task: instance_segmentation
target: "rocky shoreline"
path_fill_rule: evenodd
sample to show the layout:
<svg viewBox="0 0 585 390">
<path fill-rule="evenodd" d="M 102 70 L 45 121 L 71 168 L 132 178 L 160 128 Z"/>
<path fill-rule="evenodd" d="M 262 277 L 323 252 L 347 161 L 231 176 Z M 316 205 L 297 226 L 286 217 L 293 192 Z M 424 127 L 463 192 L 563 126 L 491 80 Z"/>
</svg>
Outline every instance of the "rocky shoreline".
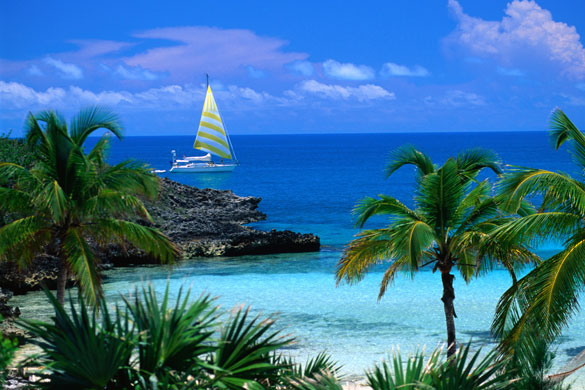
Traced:
<svg viewBox="0 0 585 390">
<path fill-rule="evenodd" d="M 320 247 L 319 237 L 312 234 L 302 234 L 289 231 L 261 231 L 243 225 L 266 219 L 266 215 L 258 210 L 259 197 L 241 197 L 228 190 L 200 189 L 182 184 L 162 177 L 158 200 L 144 203 L 152 217 L 154 226 L 158 228 L 182 249 L 184 259 L 193 259 L 198 257 L 229 256 L 318 251 Z M 12 309 L 6 304 L 11 293 L 22 294 L 28 291 L 39 289 L 43 284 L 52 289 L 56 281 L 58 268 L 58 260 L 47 256 L 39 256 L 28 270 L 19 269 L 15 263 L 0 263 L 0 287 L 7 295 L 0 294 L 0 312 L 10 314 Z M 156 259 L 150 257 L 135 249 L 122 248 L 113 245 L 97 250 L 104 268 L 158 263 Z"/>
</svg>

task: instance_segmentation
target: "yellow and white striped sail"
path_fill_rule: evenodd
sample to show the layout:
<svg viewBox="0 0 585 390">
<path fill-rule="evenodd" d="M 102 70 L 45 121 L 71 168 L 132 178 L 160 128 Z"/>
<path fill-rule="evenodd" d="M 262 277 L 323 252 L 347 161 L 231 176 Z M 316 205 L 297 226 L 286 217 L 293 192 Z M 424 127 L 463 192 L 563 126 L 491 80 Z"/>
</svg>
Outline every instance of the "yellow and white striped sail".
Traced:
<svg viewBox="0 0 585 390">
<path fill-rule="evenodd" d="M 194 148 L 200 150 L 208 152 L 223 158 L 232 159 L 232 155 L 230 150 L 229 143 L 219 112 L 217 105 L 214 98 L 210 87 L 208 86 L 207 92 L 204 104 L 201 118 L 194 146 Z"/>
</svg>

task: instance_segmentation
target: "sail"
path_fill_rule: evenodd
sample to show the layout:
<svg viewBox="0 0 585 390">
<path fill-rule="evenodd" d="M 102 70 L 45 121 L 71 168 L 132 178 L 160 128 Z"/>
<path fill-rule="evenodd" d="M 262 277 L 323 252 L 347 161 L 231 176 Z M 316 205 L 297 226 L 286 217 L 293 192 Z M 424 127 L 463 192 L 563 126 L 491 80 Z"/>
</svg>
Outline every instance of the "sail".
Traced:
<svg viewBox="0 0 585 390">
<path fill-rule="evenodd" d="M 210 87 L 208 86 L 207 92 L 204 104 L 201 118 L 194 146 L 194 148 L 200 150 L 211 153 L 223 158 L 232 159 L 232 155 L 230 150 L 229 143 L 219 112 L 217 105 L 214 98 Z"/>
</svg>

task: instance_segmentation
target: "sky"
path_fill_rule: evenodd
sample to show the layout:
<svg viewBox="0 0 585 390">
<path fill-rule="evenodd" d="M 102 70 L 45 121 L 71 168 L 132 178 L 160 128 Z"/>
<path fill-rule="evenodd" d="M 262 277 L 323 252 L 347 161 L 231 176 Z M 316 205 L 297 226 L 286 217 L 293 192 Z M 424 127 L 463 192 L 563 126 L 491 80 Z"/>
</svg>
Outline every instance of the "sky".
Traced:
<svg viewBox="0 0 585 390">
<path fill-rule="evenodd" d="M 26 113 L 54 109 L 68 118 L 84 107 L 96 105 L 108 107 L 119 114 L 127 135 L 195 135 L 205 94 L 205 76 L 208 72 L 217 103 L 230 134 L 414 132 L 546 131 L 551 110 L 559 106 L 581 130 L 585 128 L 585 2 L 549 0 L 532 1 L 410 0 L 344 2 L 336 1 L 109 1 L 0 1 L 0 134 L 11 130 L 13 136 L 21 136 Z"/>
</svg>

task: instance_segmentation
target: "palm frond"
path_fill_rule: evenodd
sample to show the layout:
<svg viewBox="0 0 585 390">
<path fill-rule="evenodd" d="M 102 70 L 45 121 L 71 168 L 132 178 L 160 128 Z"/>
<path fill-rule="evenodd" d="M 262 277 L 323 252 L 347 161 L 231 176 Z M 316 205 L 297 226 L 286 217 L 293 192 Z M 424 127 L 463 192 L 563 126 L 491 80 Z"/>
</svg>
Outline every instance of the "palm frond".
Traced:
<svg viewBox="0 0 585 390">
<path fill-rule="evenodd" d="M 506 223 L 496 228 L 492 233 L 492 239 L 501 243 L 509 242 L 514 243 L 529 243 L 536 245 L 548 240 L 563 239 L 579 230 L 581 219 L 578 214 L 563 212 L 544 212 L 529 215 L 510 220 Z"/>
<path fill-rule="evenodd" d="M 397 149 L 391 153 L 389 160 L 385 168 L 386 177 L 390 176 L 397 170 L 406 165 L 412 165 L 416 167 L 418 175 L 423 176 L 435 172 L 435 167 L 429 156 L 415 148 L 413 145 L 406 145 Z"/>
<path fill-rule="evenodd" d="M 135 247 L 159 259 L 164 263 L 172 263 L 176 261 L 180 254 L 179 248 L 173 243 L 162 233 L 159 230 L 132 222 L 113 218 L 95 218 L 88 224 L 83 225 L 83 229 L 89 235 L 96 238 L 100 242 L 108 242 L 108 239 L 121 244 L 121 240 L 126 240 Z"/>
<path fill-rule="evenodd" d="M 302 378 L 312 378 L 314 379 L 325 373 L 330 373 L 335 375 L 342 367 L 341 365 L 332 359 L 332 357 L 325 352 L 321 352 L 314 357 L 309 359 L 305 364 L 292 364 L 292 373 L 293 377 Z"/>
<path fill-rule="evenodd" d="M 133 300 L 123 297 L 137 331 L 140 342 L 138 346 L 138 355 L 140 368 L 142 372 L 159 376 L 169 370 L 187 372 L 196 377 L 196 370 L 207 366 L 205 362 L 207 355 L 215 350 L 210 339 L 214 332 L 213 326 L 218 318 L 216 308 L 212 307 L 213 300 L 207 295 L 203 295 L 193 302 L 190 298 L 190 290 L 183 296 L 181 288 L 173 306 L 170 301 L 169 292 L 170 285 L 168 281 L 160 303 L 152 284 L 135 291 Z"/>
<path fill-rule="evenodd" d="M 557 108 L 552 113 L 550 121 L 550 133 L 551 139 L 554 145 L 555 149 L 559 149 L 562 144 L 567 141 L 573 141 L 571 145 L 571 153 L 576 164 L 577 164 L 583 169 L 585 169 L 585 135 L 580 131 L 576 127 L 569 118 L 565 115 L 563 111 Z"/>
<path fill-rule="evenodd" d="M 62 244 L 63 248 L 63 253 L 66 257 L 66 261 L 70 269 L 80 284 L 81 289 L 88 303 L 95 305 L 103 298 L 103 292 L 101 284 L 101 276 L 98 269 L 99 259 L 98 259 L 78 228 L 70 228 L 66 233 Z"/>
<path fill-rule="evenodd" d="M 373 216 L 380 215 L 387 215 L 401 217 L 409 217 L 415 220 L 421 220 L 421 217 L 398 200 L 392 197 L 384 195 L 379 195 L 379 199 L 368 197 L 362 199 L 354 209 L 353 211 L 356 216 L 357 214 L 356 226 L 363 227 L 366 222 Z"/>
<path fill-rule="evenodd" d="M 370 267 L 384 260 L 391 258 L 393 253 L 393 242 L 391 239 L 391 232 L 387 229 L 375 229 L 373 230 L 367 230 L 360 232 L 354 240 L 345 248 L 344 252 L 337 265 L 336 278 L 338 285 L 344 280 L 350 283 L 359 281 Z"/>
<path fill-rule="evenodd" d="M 393 243 L 393 250 L 395 258 L 400 259 L 400 262 L 408 265 L 411 274 L 414 274 L 418 269 L 428 249 L 431 248 L 434 242 L 439 240 L 435 230 L 431 225 L 421 221 L 410 221 L 406 220 L 395 223 L 390 230 L 391 234 L 391 239 Z"/>
<path fill-rule="evenodd" d="M 67 213 L 69 209 L 69 199 L 57 181 L 55 180 L 45 184 L 39 197 L 39 200 L 44 208 L 51 211 L 51 216 L 53 220 L 59 223 L 64 221 L 67 216 Z"/>
<path fill-rule="evenodd" d="M 499 301 L 492 327 L 495 335 L 501 338 L 501 350 L 510 352 L 517 348 L 535 345 L 537 338 L 550 342 L 558 336 L 579 308 L 579 304 L 576 297 L 583 288 L 583 280 L 585 280 L 585 270 L 582 259 L 585 254 L 585 237 L 579 235 L 573 238 L 567 249 L 545 261 L 518 282 L 518 288 L 513 287 L 506 291 Z"/>
<path fill-rule="evenodd" d="M 448 229 L 452 228 L 456 211 L 463 198 L 464 198 L 467 186 L 462 184 L 458 175 L 456 162 L 451 158 L 439 169 L 435 172 L 424 176 L 420 182 L 415 199 L 417 207 L 427 223 L 434 228 L 438 236 L 446 240 Z"/>
<path fill-rule="evenodd" d="M 425 364 L 425 356 L 424 352 L 417 352 L 406 359 L 402 358 L 400 350 L 393 350 L 390 362 L 382 361 L 381 364 L 376 364 L 373 369 L 366 372 L 366 384 L 374 390 L 413 390 L 423 388 L 431 383 L 431 371 L 436 369 L 441 364 L 440 353 L 440 349 L 436 349 L 427 360 Z M 406 360 L 406 366 L 402 362 Z"/>
<path fill-rule="evenodd" d="M 87 138 L 89 136 L 98 129 L 107 129 L 118 138 L 122 139 L 122 128 L 119 122 L 119 117 L 110 110 L 100 107 L 94 106 L 83 109 L 72 119 L 70 131 L 72 140 L 79 146 L 82 146 Z"/>
<path fill-rule="evenodd" d="M 271 356 L 276 350 L 292 343 L 294 339 L 282 336 L 279 331 L 272 330 L 274 322 L 270 320 L 260 321 L 259 315 L 248 321 L 249 309 L 243 310 L 239 309 L 230 319 L 221 332 L 217 349 L 211 363 L 219 368 L 214 371 L 215 382 L 221 383 L 220 387 L 234 390 L 250 386 L 250 384 L 270 384 L 278 381 L 278 374 L 281 368 L 273 363 Z"/>
<path fill-rule="evenodd" d="M 124 315 L 116 307 L 115 315 L 111 315 L 106 304 L 99 305 L 100 315 L 96 315 L 99 308 L 95 307 L 90 311 L 82 303 L 78 309 L 71 298 L 69 310 L 65 309 L 49 291 L 45 291 L 54 310 L 53 323 L 48 323 L 36 320 L 22 320 L 18 323 L 35 336 L 30 342 L 41 347 L 42 353 L 26 361 L 25 365 L 34 367 L 43 366 L 43 371 L 36 374 L 49 381 L 41 381 L 41 387 L 55 389 L 82 389 L 129 388 L 126 374 L 130 371 L 132 353 L 136 340 L 134 332 Z"/>
<path fill-rule="evenodd" d="M 108 167 L 99 173 L 95 185 L 106 188 L 123 191 L 131 190 L 132 193 L 142 195 L 149 199 L 153 199 L 157 196 L 160 185 L 159 179 L 147 169 L 147 167 L 143 164 L 131 161 L 125 161 L 118 164 Z"/>
<path fill-rule="evenodd" d="M 502 205 L 505 210 L 512 212 L 516 212 L 521 205 L 521 201 L 527 196 L 538 194 L 546 196 L 549 202 L 556 202 L 556 204 L 569 203 L 577 210 L 581 213 L 585 213 L 585 190 L 584 186 L 567 175 L 540 169 L 514 167 L 507 171 L 498 185 L 498 193 L 502 195 L 500 199 L 505 199 Z"/>
<path fill-rule="evenodd" d="M 28 265 L 49 241 L 51 237 L 50 226 L 43 217 L 35 216 L 30 216 L 18 219 L 0 228 L 0 259 L 5 260 L 14 260 L 19 261 L 21 265 Z"/>
<path fill-rule="evenodd" d="M 453 224 L 456 228 L 454 235 L 456 236 L 472 228 L 479 223 L 494 218 L 498 215 L 498 205 L 495 199 L 488 196 L 489 184 L 487 181 L 481 183 L 472 190 L 460 203 L 454 213 Z"/>
<path fill-rule="evenodd" d="M 493 171 L 496 175 L 500 175 L 502 172 L 502 164 L 497 154 L 490 150 L 479 148 L 463 151 L 457 155 L 456 161 L 459 173 L 465 180 L 470 180 L 475 178 L 480 171 L 487 168 Z"/>
<path fill-rule="evenodd" d="M 141 200 L 134 196 L 119 191 L 104 189 L 95 196 L 88 199 L 80 205 L 81 213 L 89 219 L 95 216 L 109 215 L 119 217 L 133 217 L 138 216 L 148 221 L 152 221 L 149 213 Z"/>
</svg>

